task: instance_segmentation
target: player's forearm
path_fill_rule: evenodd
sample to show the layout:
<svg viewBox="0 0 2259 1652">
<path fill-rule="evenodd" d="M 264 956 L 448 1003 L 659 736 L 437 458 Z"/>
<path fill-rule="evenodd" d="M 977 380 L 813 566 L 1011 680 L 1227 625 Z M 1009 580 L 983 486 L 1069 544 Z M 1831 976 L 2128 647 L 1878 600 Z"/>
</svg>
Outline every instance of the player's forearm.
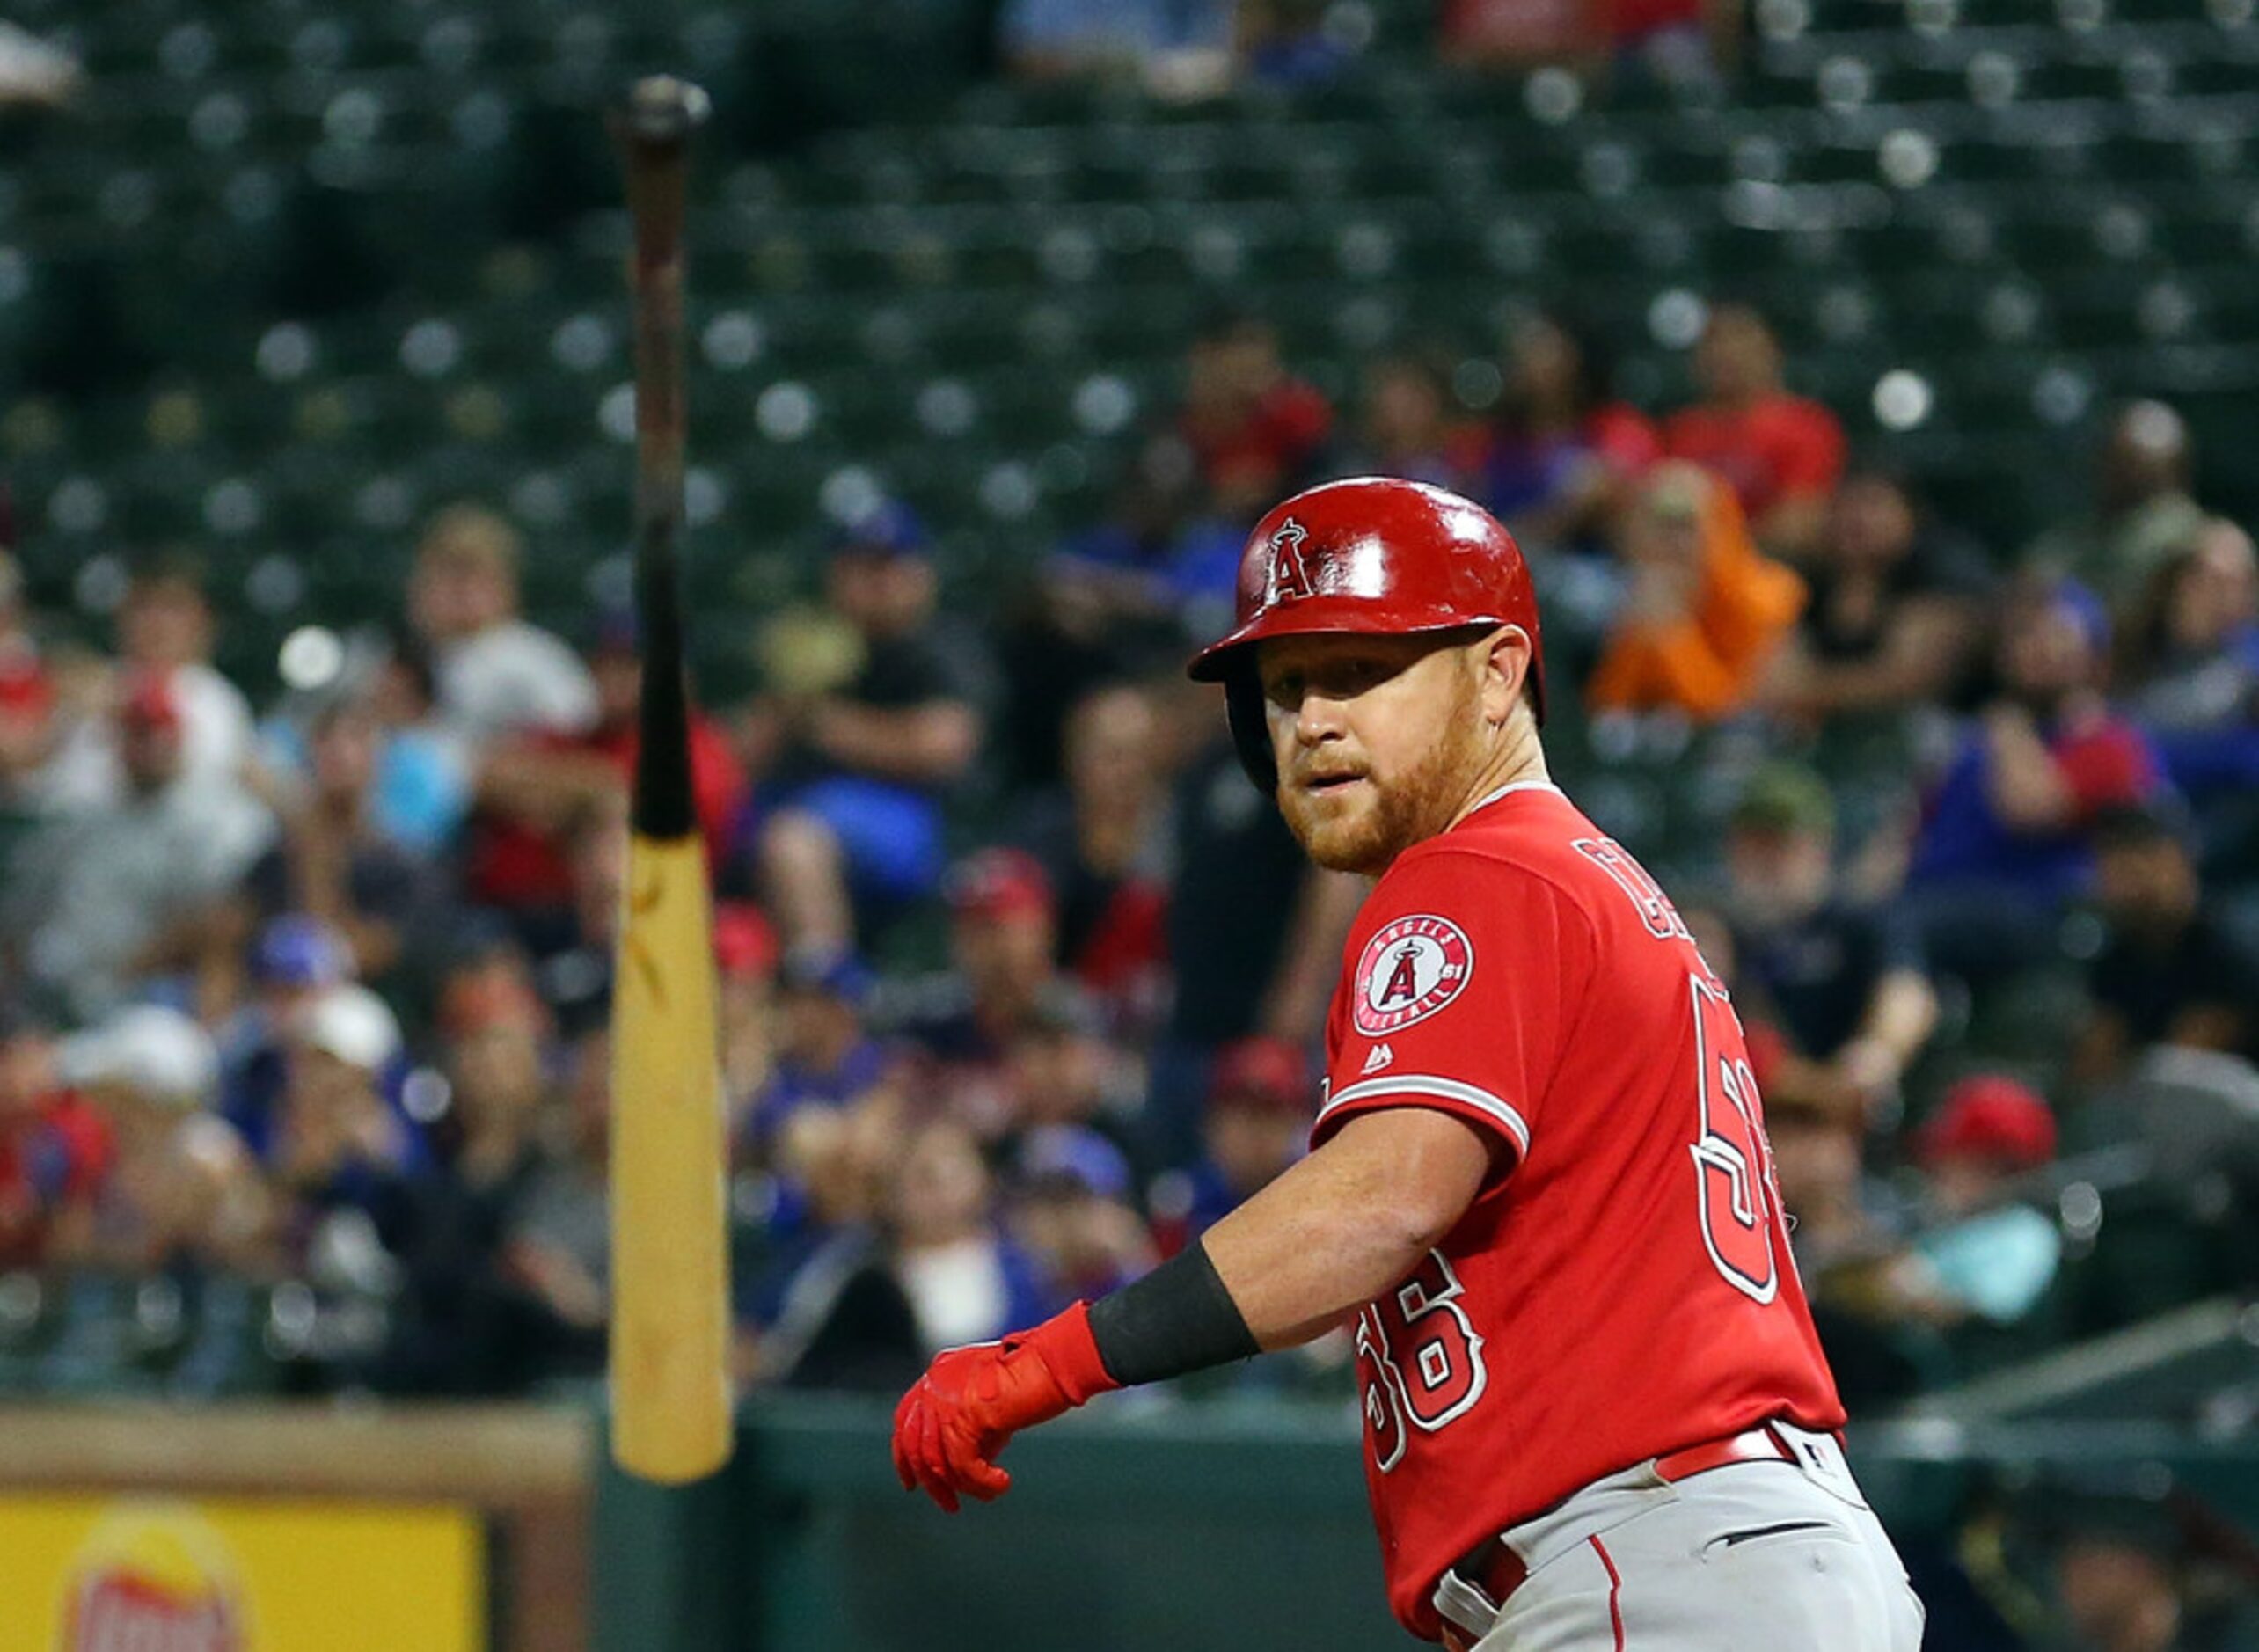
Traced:
<svg viewBox="0 0 2259 1652">
<path fill-rule="evenodd" d="M 1296 1219 L 1225 1231 L 1221 1224 L 1205 1237 L 1218 1268 L 1258 1346 L 1266 1351 L 1301 1345 L 1338 1327 L 1360 1306 L 1411 1273 L 1430 1246 L 1394 1224 L 1344 1235 L 1325 1221 Z"/>
<path fill-rule="evenodd" d="M 1458 1223 L 1478 1193 L 1489 1166 L 1488 1149 L 1471 1128 L 1442 1113 L 1400 1109 L 1353 1120 L 1332 1141 L 1287 1172 L 1207 1232 L 1203 1242 L 1259 1346 L 1268 1350 L 1310 1341 L 1406 1277 Z"/>
</svg>

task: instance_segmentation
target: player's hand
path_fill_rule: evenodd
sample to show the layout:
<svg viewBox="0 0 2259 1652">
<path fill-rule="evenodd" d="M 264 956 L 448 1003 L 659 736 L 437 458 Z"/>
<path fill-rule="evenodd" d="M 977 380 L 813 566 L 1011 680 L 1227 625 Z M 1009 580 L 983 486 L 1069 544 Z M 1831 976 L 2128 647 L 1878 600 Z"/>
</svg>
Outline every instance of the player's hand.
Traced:
<svg viewBox="0 0 2259 1652">
<path fill-rule="evenodd" d="M 905 1489 L 924 1489 L 946 1511 L 955 1513 L 962 1495 L 990 1502 L 1010 1488 L 1011 1476 L 994 1461 L 1014 1433 L 1063 1414 L 1090 1398 L 1120 1385 L 1106 1371 L 1089 1328 L 1086 1305 L 1079 1303 L 1041 1326 L 994 1342 L 949 1349 L 939 1354 L 896 1407 L 893 1440 L 894 1465 Z"/>
</svg>

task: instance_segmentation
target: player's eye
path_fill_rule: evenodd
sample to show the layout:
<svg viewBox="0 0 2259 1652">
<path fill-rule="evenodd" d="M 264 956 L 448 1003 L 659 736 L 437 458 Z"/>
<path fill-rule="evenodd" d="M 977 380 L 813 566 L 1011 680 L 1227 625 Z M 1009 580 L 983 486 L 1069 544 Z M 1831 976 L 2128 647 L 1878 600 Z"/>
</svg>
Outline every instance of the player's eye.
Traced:
<svg viewBox="0 0 2259 1652">
<path fill-rule="evenodd" d="M 1385 681 L 1392 673 L 1388 662 L 1378 657 L 1365 656 L 1345 659 L 1337 663 L 1327 672 L 1327 687 L 1345 695 L 1360 693 Z"/>
<path fill-rule="evenodd" d="M 1290 711 L 1299 706 L 1305 692 L 1305 682 L 1301 673 L 1283 672 L 1269 679 L 1265 685 L 1266 697 L 1272 705 Z"/>
</svg>

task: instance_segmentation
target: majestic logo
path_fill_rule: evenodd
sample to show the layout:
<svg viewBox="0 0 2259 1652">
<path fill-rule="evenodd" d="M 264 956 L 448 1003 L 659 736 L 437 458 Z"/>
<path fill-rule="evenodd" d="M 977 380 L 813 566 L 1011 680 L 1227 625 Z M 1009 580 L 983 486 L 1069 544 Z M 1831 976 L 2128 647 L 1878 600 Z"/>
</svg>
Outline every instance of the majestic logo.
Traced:
<svg viewBox="0 0 2259 1652">
<path fill-rule="evenodd" d="M 1473 952 L 1466 932 L 1449 919 L 1429 914 L 1397 918 L 1373 935 L 1361 955 L 1354 983 L 1353 1020 L 1356 1032 L 1369 1038 L 1380 1038 L 1442 1010 L 1458 996 L 1472 976 Z"/>
<path fill-rule="evenodd" d="M 1313 588 L 1302 552 L 1308 537 L 1307 530 L 1290 516 L 1271 535 L 1268 543 L 1269 559 L 1264 604 L 1267 608 L 1281 602 L 1312 596 Z"/>
<path fill-rule="evenodd" d="M 1381 1042 L 1371 1047 L 1362 1066 L 1361 1073 L 1366 1076 L 1380 1071 L 1393 1064 L 1395 1058 L 1393 1049 L 1387 1042 Z"/>
<path fill-rule="evenodd" d="M 126 1504 L 104 1517 L 77 1559 L 69 1591 L 61 1652 L 241 1652 L 250 1643 L 240 1585 L 231 1560 L 216 1532 L 185 1506 Z"/>
</svg>

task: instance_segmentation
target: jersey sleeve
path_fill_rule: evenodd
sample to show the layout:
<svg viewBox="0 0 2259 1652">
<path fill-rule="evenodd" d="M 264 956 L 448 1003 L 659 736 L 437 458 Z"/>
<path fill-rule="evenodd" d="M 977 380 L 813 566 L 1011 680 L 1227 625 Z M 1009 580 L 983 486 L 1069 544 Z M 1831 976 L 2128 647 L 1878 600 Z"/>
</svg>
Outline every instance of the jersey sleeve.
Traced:
<svg viewBox="0 0 2259 1652">
<path fill-rule="evenodd" d="M 1520 1162 L 1543 1123 L 1543 1105 L 1571 1017 L 1584 998 L 1595 951 L 1590 920 L 1564 891 L 1535 873 L 1485 857 L 1444 851 L 1408 857 L 1382 879 L 1354 928 L 1328 1035 L 1327 1093 L 1311 1136 L 1313 1148 L 1358 1114 L 1394 1107 L 1418 1107 L 1451 1113 L 1506 1148 L 1501 1171 Z"/>
</svg>

